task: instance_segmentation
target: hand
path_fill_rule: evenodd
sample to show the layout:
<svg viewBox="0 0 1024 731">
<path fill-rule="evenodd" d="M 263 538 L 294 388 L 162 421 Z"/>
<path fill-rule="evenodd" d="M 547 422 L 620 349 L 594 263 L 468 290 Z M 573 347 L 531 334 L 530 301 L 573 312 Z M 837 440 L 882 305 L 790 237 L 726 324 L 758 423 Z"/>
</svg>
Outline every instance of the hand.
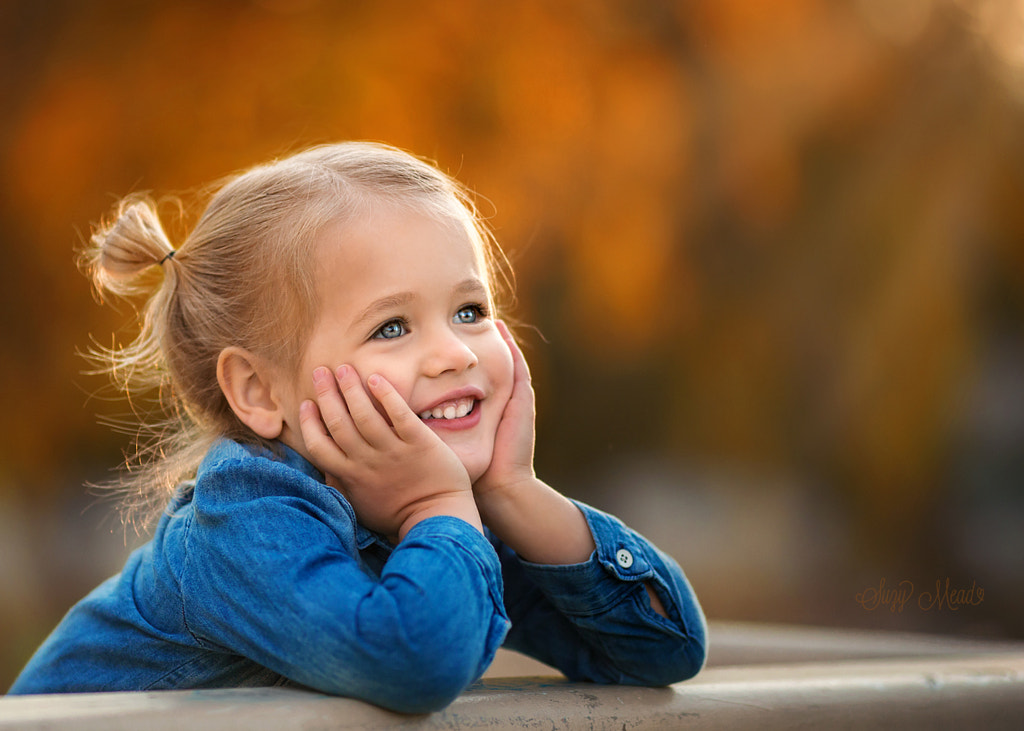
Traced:
<svg viewBox="0 0 1024 731">
<path fill-rule="evenodd" d="M 348 499 L 361 523 L 372 530 L 401 539 L 413 525 L 432 515 L 454 515 L 480 527 L 468 474 L 456 454 L 411 411 L 404 400 L 387 380 L 376 374 L 368 377 L 366 391 L 353 367 L 343 365 L 337 369 L 336 378 L 324 367 L 316 368 L 313 375 L 317 401 L 304 401 L 300 408 L 300 430 L 312 462 L 328 476 L 328 481 Z"/>
<path fill-rule="evenodd" d="M 487 493 L 509 487 L 535 478 L 534 466 L 535 422 L 535 398 L 528 366 L 522 353 L 504 322 L 498 321 L 497 326 L 511 353 L 513 362 L 513 388 L 496 431 L 494 449 L 490 466 L 474 485 L 474 492 L 478 498 L 485 497 Z"/>
<path fill-rule="evenodd" d="M 588 525 L 581 511 L 570 501 L 536 477 L 533 464 L 535 437 L 535 397 L 526 360 L 504 323 L 497 322 L 499 329 L 512 355 L 513 365 L 513 389 L 497 429 L 492 460 L 488 469 L 472 487 L 479 513 L 493 533 L 520 556 L 529 561 L 546 564 L 572 564 L 586 561 L 594 550 L 595 544 Z"/>
</svg>

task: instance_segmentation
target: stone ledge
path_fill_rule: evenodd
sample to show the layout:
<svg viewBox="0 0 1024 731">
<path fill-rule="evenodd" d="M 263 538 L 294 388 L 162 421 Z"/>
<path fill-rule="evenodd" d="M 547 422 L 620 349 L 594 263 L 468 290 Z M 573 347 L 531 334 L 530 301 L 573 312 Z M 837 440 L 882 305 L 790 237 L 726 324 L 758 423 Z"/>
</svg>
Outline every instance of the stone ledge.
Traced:
<svg viewBox="0 0 1024 731">
<path fill-rule="evenodd" d="M 555 678 L 490 679 L 469 689 L 444 711 L 424 716 L 401 716 L 358 701 L 291 689 L 252 689 L 14 697 L 0 699 L 0 729 L 73 729 L 77 731 L 133 729 L 208 731 L 227 728 L 266 729 L 477 729 L 489 728 L 595 729 L 826 728 L 878 725 L 902 728 L 1019 728 L 1024 714 L 1024 652 L 960 657 L 721 667 L 709 668 L 693 680 L 666 688 L 640 688 L 572 683 Z"/>
<path fill-rule="evenodd" d="M 444 711 L 424 716 L 403 716 L 354 700 L 291 689 L 253 689 L 84 694 L 0 698 L 0 729 L 110 730 L 137 729 L 207 731 L 230 728 L 261 729 L 421 729 L 537 728 L 546 729 L 827 728 L 879 725 L 902 728 L 1020 728 L 1024 712 L 1024 643 L 968 640 L 936 636 L 713 621 L 708 667 L 695 679 L 666 688 L 642 688 L 569 683 L 540 662 L 503 650 L 483 681 L 465 692 Z"/>
<path fill-rule="evenodd" d="M 854 660 L 980 655 L 984 654 L 1024 652 L 1024 642 L 965 638 L 904 632 L 882 632 L 870 630 L 742 622 L 717 620 L 709 622 L 710 647 L 706 667 L 773 664 L 840 662 Z M 528 676 L 558 676 L 557 670 L 536 660 L 502 648 L 484 678 Z"/>
</svg>

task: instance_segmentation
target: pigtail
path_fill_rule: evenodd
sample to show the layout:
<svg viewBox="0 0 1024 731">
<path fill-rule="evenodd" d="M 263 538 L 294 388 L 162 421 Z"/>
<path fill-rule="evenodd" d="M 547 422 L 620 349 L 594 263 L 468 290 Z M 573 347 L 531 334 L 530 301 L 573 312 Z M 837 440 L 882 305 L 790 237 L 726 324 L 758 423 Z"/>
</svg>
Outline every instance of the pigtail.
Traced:
<svg viewBox="0 0 1024 731">
<path fill-rule="evenodd" d="M 94 230 L 89 247 L 84 254 L 85 267 L 98 292 L 107 292 L 123 297 L 133 297 L 145 293 L 152 284 L 152 278 L 147 276 L 153 266 L 162 264 L 175 252 L 160 221 L 154 203 L 146 198 L 128 198 L 120 204 L 115 218 Z"/>
<path fill-rule="evenodd" d="M 80 264 L 93 284 L 98 299 L 102 302 L 109 296 L 125 299 L 138 309 L 140 299 L 147 298 L 140 312 L 141 329 L 135 340 L 127 346 L 95 349 L 91 358 L 98 366 L 97 371 L 108 373 L 117 385 L 129 394 L 155 387 L 161 389 L 167 385 L 168 375 L 162 346 L 166 329 L 166 312 L 177 285 L 176 267 L 163 267 L 174 248 L 161 223 L 154 202 L 147 198 L 133 197 L 120 202 L 113 218 L 102 223 L 94 229 L 88 247 L 81 253 Z"/>
<path fill-rule="evenodd" d="M 111 218 L 96 226 L 78 261 L 92 284 L 101 303 L 112 297 L 127 300 L 138 313 L 140 328 L 132 343 L 107 347 L 96 344 L 86 357 L 93 367 L 88 373 L 108 375 L 117 389 L 127 398 L 136 427 L 134 451 L 127 453 L 123 469 L 116 479 L 96 487 L 117 497 L 126 523 L 144 526 L 155 516 L 177 484 L 191 477 L 211 441 L 206 430 L 200 429 L 186 405 L 178 398 L 167 360 L 169 319 L 180 283 L 184 256 L 175 258 L 177 253 L 160 221 L 155 202 L 142 196 L 123 199 Z"/>
</svg>

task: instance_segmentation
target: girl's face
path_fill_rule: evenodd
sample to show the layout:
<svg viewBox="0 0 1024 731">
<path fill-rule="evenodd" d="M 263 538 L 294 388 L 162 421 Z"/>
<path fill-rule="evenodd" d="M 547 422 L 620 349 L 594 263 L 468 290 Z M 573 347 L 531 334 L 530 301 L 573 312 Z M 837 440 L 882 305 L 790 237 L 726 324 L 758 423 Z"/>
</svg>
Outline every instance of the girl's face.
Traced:
<svg viewBox="0 0 1024 731">
<path fill-rule="evenodd" d="M 343 363 L 354 367 L 364 381 L 375 372 L 388 380 L 417 415 L 457 454 L 474 482 L 485 472 L 491 461 L 496 430 L 512 390 L 513 370 L 511 355 L 491 316 L 492 305 L 477 252 L 463 228 L 412 210 L 384 205 L 360 221 L 330 226 L 320 235 L 315 254 L 321 310 L 301 360 L 282 440 L 305 453 L 298 425 L 298 404 L 305 398 L 315 399 L 312 383 L 313 369 L 322 365 L 334 370 Z"/>
</svg>

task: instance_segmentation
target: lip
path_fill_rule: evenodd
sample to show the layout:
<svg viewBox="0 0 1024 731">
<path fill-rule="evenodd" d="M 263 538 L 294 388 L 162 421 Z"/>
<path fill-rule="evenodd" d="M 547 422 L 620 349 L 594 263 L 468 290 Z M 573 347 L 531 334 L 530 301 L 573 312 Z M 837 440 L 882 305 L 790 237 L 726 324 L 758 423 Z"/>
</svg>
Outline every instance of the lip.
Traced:
<svg viewBox="0 0 1024 731">
<path fill-rule="evenodd" d="M 484 400 L 484 394 L 482 390 L 476 387 L 468 386 L 447 393 L 433 402 L 425 406 L 414 409 L 417 414 L 432 410 L 438 406 L 447 402 L 465 398 L 472 398 L 478 401 Z"/>
<path fill-rule="evenodd" d="M 485 396 L 481 389 L 473 387 L 466 387 L 449 392 L 426 407 L 417 409 L 415 413 L 421 413 L 428 411 L 446 402 L 467 398 L 473 398 L 476 402 L 471 412 L 465 416 L 455 419 L 427 419 L 423 422 L 432 429 L 439 431 L 458 431 L 472 428 L 478 424 L 481 418 L 481 404 Z"/>
</svg>

